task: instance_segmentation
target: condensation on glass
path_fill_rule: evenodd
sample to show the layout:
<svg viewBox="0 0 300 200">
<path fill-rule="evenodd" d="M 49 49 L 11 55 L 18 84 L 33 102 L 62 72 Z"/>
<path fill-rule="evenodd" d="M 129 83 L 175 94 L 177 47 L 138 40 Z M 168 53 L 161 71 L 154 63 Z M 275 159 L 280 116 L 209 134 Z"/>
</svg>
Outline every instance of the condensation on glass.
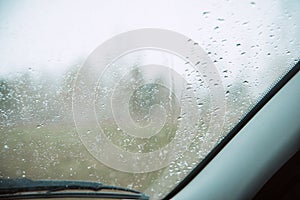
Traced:
<svg viewBox="0 0 300 200">
<path fill-rule="evenodd" d="M 129 187 L 150 194 L 153 199 L 160 199 L 174 188 L 212 149 L 259 100 L 299 59 L 300 39 L 299 12 L 295 9 L 300 6 L 299 1 L 237 1 L 216 1 L 207 2 L 185 1 L 133 1 L 129 2 L 117 1 L 50 1 L 36 2 L 18 1 L 0 2 L 0 173 L 0 177 L 5 178 L 25 177 L 35 179 L 73 179 L 98 181 L 108 184 Z M 217 70 L 223 93 L 219 96 L 210 96 L 212 88 L 205 74 L 198 71 L 188 63 L 189 58 L 183 58 L 177 55 L 151 49 L 134 51 L 111 62 L 111 66 L 97 81 L 95 89 L 78 91 L 78 73 L 92 51 L 104 42 L 118 34 L 144 28 L 155 28 L 173 31 L 185 36 L 202 48 Z M 95 141 L 103 139 L 92 132 L 99 125 L 107 139 L 118 148 L 132 153 L 147 154 L 164 148 L 172 142 L 180 130 L 180 134 L 193 135 L 192 139 L 182 152 L 168 161 L 168 165 L 158 169 L 138 172 L 131 172 L 119 170 L 102 163 L 82 141 L 76 126 L 76 119 L 84 122 L 85 135 Z M 81 101 L 94 97 L 95 112 L 90 113 L 97 118 L 97 123 L 92 123 L 83 115 L 77 115 L 74 121 L 74 90 Z M 222 108 L 226 109 L 219 122 L 213 124 L 219 128 L 210 130 L 210 121 L 216 117 L 215 113 Z M 219 107 L 213 107 L 215 99 L 224 96 L 224 103 Z M 161 64 L 151 68 L 144 67 L 154 61 Z M 125 156 L 120 154 L 116 160 L 123 161 Z M 198 123 L 188 123 L 196 117 Z M 158 160 L 168 159 L 163 154 Z M 84 80 L 89 81 L 91 77 L 87 76 Z M 183 89 L 190 92 L 182 93 Z"/>
</svg>

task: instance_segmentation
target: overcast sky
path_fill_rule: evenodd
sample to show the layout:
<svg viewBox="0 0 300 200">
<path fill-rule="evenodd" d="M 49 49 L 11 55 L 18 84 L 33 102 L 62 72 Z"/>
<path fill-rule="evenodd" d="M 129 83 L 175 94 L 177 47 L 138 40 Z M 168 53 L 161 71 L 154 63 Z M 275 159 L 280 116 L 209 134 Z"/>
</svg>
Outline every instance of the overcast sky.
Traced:
<svg viewBox="0 0 300 200">
<path fill-rule="evenodd" d="M 296 8 L 300 8 L 299 1 L 275 1 L 271 0 L 259 1 L 241 1 L 237 0 L 225 1 L 164 1 L 156 0 L 146 1 L 134 0 L 124 1 L 120 0 L 104 1 L 60 1 L 56 0 L 40 1 L 8 1 L 0 0 L 0 75 L 30 69 L 49 73 L 58 74 L 73 65 L 82 64 L 89 54 L 104 41 L 120 33 L 141 28 L 160 28 L 172 30 L 188 36 L 198 43 L 206 52 L 211 52 L 210 56 L 212 60 L 216 60 L 216 65 L 221 72 L 226 69 L 230 69 L 231 73 L 236 74 L 248 67 L 249 73 L 257 66 L 261 67 L 262 72 L 267 70 L 266 66 L 278 59 L 283 61 L 277 65 L 286 64 L 299 55 L 300 44 L 299 31 L 299 14 L 296 14 Z"/>
</svg>

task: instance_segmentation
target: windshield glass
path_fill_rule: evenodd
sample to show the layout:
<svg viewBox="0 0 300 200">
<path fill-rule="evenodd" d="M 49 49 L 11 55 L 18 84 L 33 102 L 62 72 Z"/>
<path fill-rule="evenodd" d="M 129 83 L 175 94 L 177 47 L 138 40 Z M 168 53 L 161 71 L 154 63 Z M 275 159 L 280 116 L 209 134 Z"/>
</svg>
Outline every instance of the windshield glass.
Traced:
<svg viewBox="0 0 300 200">
<path fill-rule="evenodd" d="M 299 60 L 300 48 L 299 1 L 291 0 L 241 1 L 237 0 L 193 1 L 70 1 L 24 1 L 0 1 L 0 178 L 18 178 L 98 181 L 106 184 L 130 188 L 150 195 L 151 199 L 161 199 L 183 180 L 282 76 Z"/>
</svg>

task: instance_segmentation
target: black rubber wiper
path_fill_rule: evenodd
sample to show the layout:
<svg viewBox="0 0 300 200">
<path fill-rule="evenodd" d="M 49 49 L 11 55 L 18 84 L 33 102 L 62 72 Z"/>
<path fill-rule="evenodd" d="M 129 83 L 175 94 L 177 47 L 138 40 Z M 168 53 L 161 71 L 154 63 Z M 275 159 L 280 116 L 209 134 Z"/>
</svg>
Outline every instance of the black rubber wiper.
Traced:
<svg viewBox="0 0 300 200">
<path fill-rule="evenodd" d="M 21 178 L 17 179 L 0 179 L 0 199 L 30 199 L 53 198 L 95 198 L 118 199 L 133 199 L 148 200 L 149 196 L 145 194 L 138 191 L 127 188 L 115 186 L 106 185 L 98 182 L 78 181 L 58 180 L 33 180 L 25 178 Z M 103 192 L 103 190 L 108 191 L 110 192 Z"/>
</svg>

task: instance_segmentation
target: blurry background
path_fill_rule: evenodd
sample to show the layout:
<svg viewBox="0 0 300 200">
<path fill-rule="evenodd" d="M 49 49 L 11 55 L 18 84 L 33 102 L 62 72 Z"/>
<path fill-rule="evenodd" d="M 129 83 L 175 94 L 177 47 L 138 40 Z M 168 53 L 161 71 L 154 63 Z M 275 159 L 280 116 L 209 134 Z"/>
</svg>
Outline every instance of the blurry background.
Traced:
<svg viewBox="0 0 300 200">
<path fill-rule="evenodd" d="M 133 188 L 150 194 L 154 199 L 162 197 L 187 175 L 268 90 L 287 71 L 299 60 L 300 50 L 300 15 L 296 9 L 300 7 L 299 1 L 295 0 L 240 1 L 236 0 L 210 1 L 118 1 L 114 0 L 110 1 L 8 1 L 0 0 L 0 177 L 7 178 L 26 177 L 34 179 L 72 179 L 91 180 Z M 121 172 L 107 167 L 93 157 L 82 144 L 75 128 L 72 113 L 72 91 L 77 72 L 89 54 L 103 42 L 117 34 L 140 28 L 158 28 L 171 30 L 183 34 L 197 42 L 207 53 L 219 71 L 226 96 L 226 116 L 222 133 L 217 133 L 218 137 L 211 140 L 205 149 L 201 145 L 205 139 L 206 130 L 199 130 L 200 136 L 195 138 L 192 144 L 184 155 L 164 169 L 149 173 L 136 174 Z M 115 143 L 132 150 L 139 150 L 138 145 L 144 141 L 124 142 L 126 138 L 116 135 L 111 138 Z M 151 99 L 150 86 L 142 88 L 142 96 L 135 94 L 135 99 L 144 101 Z M 158 148 L 170 142 L 174 136 L 167 137 L 162 134 L 162 138 L 156 138 L 153 148 Z M 143 108 L 138 104 L 132 104 L 132 109 L 138 110 Z"/>
</svg>

